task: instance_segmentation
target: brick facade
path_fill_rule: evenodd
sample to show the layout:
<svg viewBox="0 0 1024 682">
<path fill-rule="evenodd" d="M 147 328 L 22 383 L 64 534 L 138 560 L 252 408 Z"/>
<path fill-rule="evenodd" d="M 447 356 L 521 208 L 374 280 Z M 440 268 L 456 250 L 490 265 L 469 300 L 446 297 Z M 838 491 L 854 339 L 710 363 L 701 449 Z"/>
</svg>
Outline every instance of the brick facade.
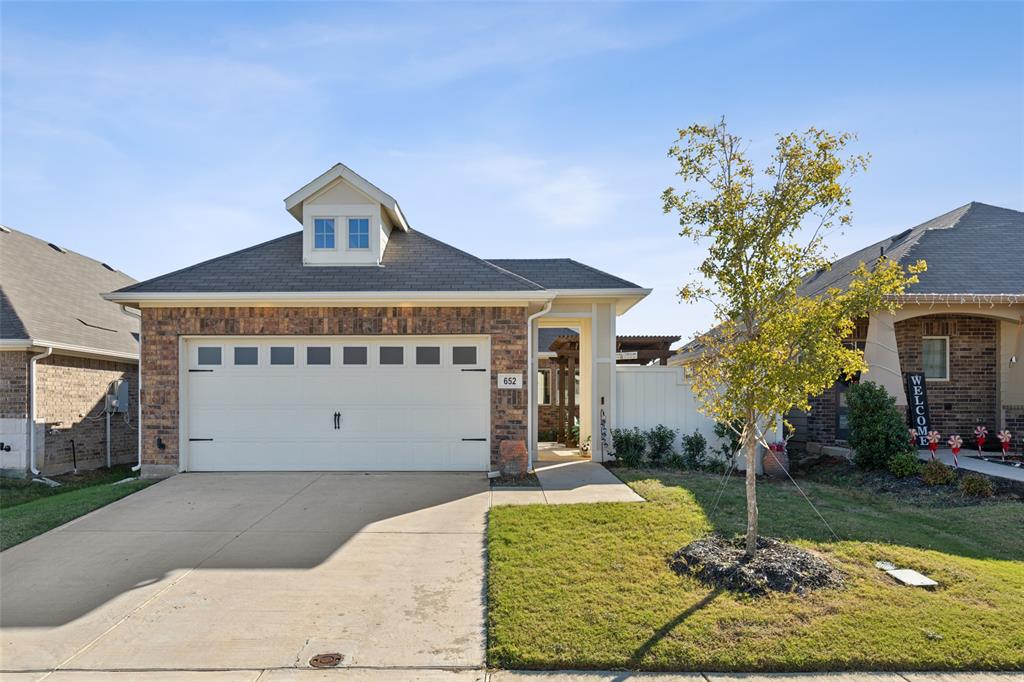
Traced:
<svg viewBox="0 0 1024 682">
<path fill-rule="evenodd" d="M 819 395 L 810 397 L 809 401 L 811 409 L 806 415 L 807 442 L 813 442 L 831 444 L 835 443 L 836 421 L 836 390 L 833 386 Z"/>
<path fill-rule="evenodd" d="M 949 336 L 949 381 L 927 381 L 927 394 L 932 428 L 945 435 L 957 433 L 966 439 L 977 424 L 993 425 L 1001 422 L 1001 415 L 997 400 L 998 371 L 997 348 L 998 320 L 968 315 L 928 315 L 897 322 L 895 328 L 901 368 L 904 373 L 922 371 L 921 342 L 923 336 Z"/>
<path fill-rule="evenodd" d="M 36 372 L 38 385 L 36 395 L 37 439 L 38 464 L 44 474 L 56 474 L 71 470 L 75 459 L 80 470 L 106 465 L 106 429 L 103 408 L 108 387 L 114 379 L 128 379 L 132 403 L 126 424 L 123 414 L 113 415 L 111 421 L 111 456 L 114 463 L 133 462 L 137 455 L 137 367 L 134 363 L 76 357 L 54 354 L 37 362 Z M 31 352 L 0 352 L 0 419 L 24 420 L 15 437 L 21 439 L 14 446 L 22 449 L 29 411 L 29 381 Z M 27 460 L 18 458 L 19 466 L 27 469 Z M 72 440 L 76 457 L 72 453 Z"/>
<path fill-rule="evenodd" d="M 527 357 L 526 310 L 522 307 L 376 307 L 354 308 L 328 307 L 193 307 L 189 308 L 144 308 L 142 325 L 143 369 L 143 458 L 144 464 L 177 468 L 179 456 L 179 357 L 179 335 L 216 335 L 489 335 L 491 340 L 491 462 L 498 467 L 500 442 L 504 440 L 526 440 L 527 416 L 526 391 L 498 390 L 497 372 L 523 372 Z M 158 436 L 166 446 L 162 450 L 157 447 Z"/>
</svg>

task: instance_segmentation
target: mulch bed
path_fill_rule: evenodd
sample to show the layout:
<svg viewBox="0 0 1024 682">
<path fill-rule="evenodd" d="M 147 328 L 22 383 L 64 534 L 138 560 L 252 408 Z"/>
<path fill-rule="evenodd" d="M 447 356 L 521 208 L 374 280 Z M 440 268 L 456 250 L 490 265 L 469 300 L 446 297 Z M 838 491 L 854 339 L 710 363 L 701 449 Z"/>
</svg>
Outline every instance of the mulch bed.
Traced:
<svg viewBox="0 0 1024 682">
<path fill-rule="evenodd" d="M 491 479 L 491 487 L 495 488 L 508 487 L 540 487 L 539 480 L 535 474 L 531 473 L 516 475 L 504 474 L 497 478 Z"/>
<path fill-rule="evenodd" d="M 709 585 L 761 597 L 770 591 L 791 592 L 803 595 L 812 590 L 841 588 L 845 584 L 842 574 L 817 554 L 773 538 L 758 536 L 756 555 L 751 559 L 745 558 L 745 541 L 743 537 L 729 538 L 715 534 L 697 540 L 677 551 L 669 561 L 669 567 L 679 575 L 692 575 Z"/>
</svg>

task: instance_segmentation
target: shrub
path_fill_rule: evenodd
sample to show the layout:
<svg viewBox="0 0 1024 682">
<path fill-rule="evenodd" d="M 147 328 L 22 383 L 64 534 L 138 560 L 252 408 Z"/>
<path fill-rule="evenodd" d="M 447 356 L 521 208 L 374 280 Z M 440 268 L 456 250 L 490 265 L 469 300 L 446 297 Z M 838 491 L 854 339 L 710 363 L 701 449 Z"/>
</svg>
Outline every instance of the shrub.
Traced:
<svg viewBox="0 0 1024 682">
<path fill-rule="evenodd" d="M 558 429 L 548 429 L 546 430 L 538 430 L 538 442 L 554 442 L 558 440 Z"/>
<path fill-rule="evenodd" d="M 714 429 L 714 434 L 723 441 L 720 445 L 712 450 L 713 454 L 730 463 L 739 448 L 739 437 L 738 433 L 742 431 L 743 425 L 742 421 L 736 421 L 731 425 L 720 422 L 715 424 Z"/>
<path fill-rule="evenodd" d="M 612 430 L 612 438 L 615 456 L 627 467 L 638 467 L 643 459 L 646 443 L 645 435 L 639 429 L 635 427 L 631 429 L 617 428 Z"/>
<path fill-rule="evenodd" d="M 960 483 L 960 489 L 963 494 L 973 497 L 990 497 L 994 495 L 995 491 L 994 486 L 988 478 L 979 474 L 971 473 L 964 476 Z"/>
<path fill-rule="evenodd" d="M 894 475 L 901 478 L 914 475 L 920 472 L 921 468 L 920 462 L 915 455 L 908 452 L 901 452 L 889 458 L 887 465 L 888 470 Z"/>
<path fill-rule="evenodd" d="M 666 466 L 673 468 L 682 469 L 687 468 L 686 463 L 682 455 L 677 452 L 673 452 L 665 461 Z"/>
<path fill-rule="evenodd" d="M 692 435 L 684 435 L 682 438 L 682 454 L 683 466 L 688 469 L 698 469 L 705 465 L 707 454 L 707 443 L 705 437 L 696 430 Z"/>
<path fill-rule="evenodd" d="M 851 387 L 847 393 L 849 408 L 850 443 L 856 452 L 855 460 L 858 466 L 867 469 L 886 468 L 891 459 L 902 454 L 913 456 L 914 450 L 909 441 L 908 430 L 902 415 L 895 405 L 895 399 L 883 388 L 871 382 L 865 382 Z"/>
<path fill-rule="evenodd" d="M 956 475 L 952 468 L 937 460 L 930 460 L 921 467 L 921 474 L 923 479 L 926 484 L 931 486 L 938 485 L 950 485 L 956 482 Z"/>
<path fill-rule="evenodd" d="M 645 433 L 645 437 L 648 449 L 648 455 L 652 463 L 657 465 L 661 462 L 663 458 L 667 458 L 672 454 L 675 441 L 678 431 L 660 424 Z"/>
</svg>

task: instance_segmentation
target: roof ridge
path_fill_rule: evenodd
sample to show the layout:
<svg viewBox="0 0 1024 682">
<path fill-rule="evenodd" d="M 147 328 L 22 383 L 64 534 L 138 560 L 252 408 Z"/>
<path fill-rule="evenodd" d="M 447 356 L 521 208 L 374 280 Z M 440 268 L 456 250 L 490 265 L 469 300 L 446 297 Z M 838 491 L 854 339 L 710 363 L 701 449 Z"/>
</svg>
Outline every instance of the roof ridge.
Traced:
<svg viewBox="0 0 1024 682">
<path fill-rule="evenodd" d="M 142 286 L 157 282 L 171 276 L 187 272 L 199 267 L 205 265 L 230 257 L 234 256 L 290 238 L 303 234 L 303 230 L 299 230 L 232 252 L 211 258 L 180 269 L 163 274 L 143 281 L 137 282 L 129 286 L 116 290 L 120 292 L 126 292 L 131 291 Z"/>
<path fill-rule="evenodd" d="M 39 242 L 48 246 L 51 245 L 56 246 L 62 250 L 65 254 L 70 254 L 89 261 L 107 269 L 109 272 L 112 267 L 109 264 L 75 250 L 66 248 L 56 243 L 36 236 L 17 228 L 11 227 L 10 225 L 4 224 L 3 226 L 11 233 L 21 235 L 34 241 Z M 114 268 L 113 271 L 135 280 L 135 278 L 121 270 Z"/>
<path fill-rule="evenodd" d="M 481 262 L 490 268 L 506 276 L 526 283 L 534 287 L 538 290 L 546 290 L 544 287 L 535 282 L 515 273 L 509 271 L 494 264 L 489 261 L 462 250 L 427 234 L 423 232 L 410 227 L 409 231 L 417 234 L 435 243 L 452 251 Z"/>
</svg>

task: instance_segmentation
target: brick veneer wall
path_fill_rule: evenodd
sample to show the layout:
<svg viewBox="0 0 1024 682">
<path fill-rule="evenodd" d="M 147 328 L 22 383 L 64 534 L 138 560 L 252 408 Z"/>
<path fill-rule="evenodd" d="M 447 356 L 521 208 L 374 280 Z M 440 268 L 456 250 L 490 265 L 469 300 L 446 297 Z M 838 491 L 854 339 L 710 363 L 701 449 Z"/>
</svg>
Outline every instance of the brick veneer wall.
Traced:
<svg viewBox="0 0 1024 682">
<path fill-rule="evenodd" d="M 128 379 L 131 402 L 126 423 L 124 414 L 111 414 L 111 456 L 114 463 L 134 462 L 137 456 L 137 398 L 137 365 L 131 363 L 57 355 L 52 355 L 37 362 L 37 420 L 45 424 L 44 452 L 41 469 L 45 473 L 59 473 L 73 469 L 72 443 L 74 439 L 78 468 L 95 468 L 106 464 L 106 424 L 104 414 L 105 395 L 111 382 L 117 379 Z"/>
<path fill-rule="evenodd" d="M 0 356 L 0 418 L 27 418 L 29 406 L 28 392 L 29 374 L 29 359 L 32 355 L 23 351 L 1 351 Z"/>
<path fill-rule="evenodd" d="M 811 409 L 806 415 L 806 441 L 830 445 L 835 443 L 836 405 L 835 388 L 831 387 L 819 395 L 809 398 Z"/>
<path fill-rule="evenodd" d="M 895 329 L 902 372 L 922 372 L 921 348 L 923 336 L 949 336 L 950 381 L 927 381 L 927 394 L 932 428 L 946 436 L 957 432 L 966 439 L 977 424 L 985 424 L 992 430 L 993 425 L 998 425 L 1001 417 L 997 403 L 997 343 L 998 321 L 994 319 L 967 315 L 929 315 L 896 322 Z"/>
<path fill-rule="evenodd" d="M 490 335 L 491 341 L 491 460 L 496 467 L 499 463 L 499 442 L 506 439 L 526 440 L 526 391 L 498 390 L 497 372 L 523 372 L 526 366 L 526 310 L 522 307 L 382 307 L 351 308 L 324 307 L 202 307 L 198 308 L 144 308 L 142 321 L 143 371 L 143 462 L 148 465 L 178 466 L 179 450 L 178 419 L 179 335 L 439 335 L 462 334 Z M 166 448 L 159 450 L 155 442 L 159 436 Z"/>
<path fill-rule="evenodd" d="M 556 403 L 557 397 L 556 392 L 558 388 L 558 363 L 556 359 L 552 358 L 546 358 L 539 363 L 541 369 L 549 369 L 552 383 L 551 384 L 551 404 L 538 406 L 538 427 L 539 431 L 550 431 L 558 428 L 558 407 Z M 575 404 L 575 415 L 578 420 L 579 414 L 579 404 Z"/>
</svg>

